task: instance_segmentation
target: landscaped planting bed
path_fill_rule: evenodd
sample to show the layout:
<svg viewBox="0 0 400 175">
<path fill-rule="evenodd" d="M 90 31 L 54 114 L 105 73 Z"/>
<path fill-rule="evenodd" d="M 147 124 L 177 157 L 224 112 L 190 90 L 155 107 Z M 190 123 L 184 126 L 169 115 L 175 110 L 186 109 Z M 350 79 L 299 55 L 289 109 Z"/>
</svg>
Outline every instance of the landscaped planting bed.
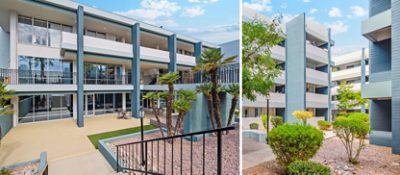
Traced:
<svg viewBox="0 0 400 175">
<path fill-rule="evenodd" d="M 359 159 L 360 163 L 357 165 L 353 165 L 347 162 L 347 158 L 344 147 L 340 141 L 337 137 L 331 137 L 333 138 L 326 139 L 315 157 L 310 160 L 321 163 L 330 167 L 333 174 L 338 175 L 349 175 L 353 174 L 368 175 L 396 175 L 400 174 L 400 155 L 396 155 L 391 153 L 391 148 L 367 144 L 366 149 L 362 151 Z M 274 161 L 268 161 L 254 167 L 249 168 L 244 170 L 242 174 L 251 175 L 274 175 L 283 174 L 283 171 L 278 164 Z"/>
<path fill-rule="evenodd" d="M 38 168 L 39 164 L 38 162 L 35 163 L 27 164 L 16 167 L 12 169 L 11 170 L 11 175 L 34 175 L 38 172 Z"/>
<path fill-rule="evenodd" d="M 190 174 L 190 141 L 182 138 L 182 160 L 180 159 L 181 151 L 181 139 L 177 137 L 174 141 L 173 158 L 172 157 L 172 144 L 167 142 L 165 144 L 165 155 L 164 152 L 164 141 L 157 142 L 153 142 L 153 145 L 149 144 L 148 147 L 148 161 L 149 169 L 153 168 L 154 170 L 159 169 L 157 171 L 166 174 L 172 174 L 176 173 L 180 174 L 181 162 L 182 162 L 182 170 L 183 174 Z M 223 174 L 239 174 L 239 130 L 235 129 L 230 131 L 228 135 L 222 135 L 222 151 L 223 161 L 222 159 L 223 167 Z M 217 162 L 217 136 L 210 136 L 205 138 L 205 174 L 216 174 Z M 198 141 L 193 141 L 193 174 L 202 174 L 203 168 L 203 139 Z M 140 140 L 140 135 L 136 136 L 117 140 L 109 142 L 105 142 L 107 146 L 111 151 L 115 155 L 116 149 L 116 145 L 138 141 Z M 159 132 L 154 132 L 152 133 L 145 134 L 145 140 L 161 137 Z M 174 173 L 171 172 L 172 163 L 173 161 Z M 166 172 L 164 173 L 164 161 L 166 165 Z M 140 151 L 136 151 L 136 155 L 140 155 Z M 153 157 L 153 161 L 151 164 L 151 157 Z M 153 149 L 153 155 L 151 155 L 152 151 Z"/>
</svg>

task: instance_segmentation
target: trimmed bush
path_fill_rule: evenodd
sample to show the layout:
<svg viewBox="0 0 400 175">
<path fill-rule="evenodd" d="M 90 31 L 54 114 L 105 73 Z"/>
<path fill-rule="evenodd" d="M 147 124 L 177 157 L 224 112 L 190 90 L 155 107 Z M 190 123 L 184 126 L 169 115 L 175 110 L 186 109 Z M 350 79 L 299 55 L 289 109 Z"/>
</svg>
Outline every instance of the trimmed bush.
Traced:
<svg viewBox="0 0 400 175">
<path fill-rule="evenodd" d="M 321 129 L 319 130 L 328 130 L 332 125 L 332 123 L 324 120 L 319 120 L 317 123 L 319 128 Z"/>
<path fill-rule="evenodd" d="M 302 121 L 305 126 L 307 124 L 307 120 L 313 117 L 313 113 L 308 111 L 294 111 L 292 114 L 295 118 Z"/>
<path fill-rule="evenodd" d="M 284 124 L 272 129 L 269 133 L 268 140 L 271 147 L 276 157 L 278 163 L 285 168 L 291 163 L 297 160 L 301 160 L 306 161 L 313 157 L 322 145 L 324 137 L 322 131 L 319 130 L 309 125 L 291 124 Z"/>
<path fill-rule="evenodd" d="M 266 128 L 267 130 L 267 126 L 268 122 L 267 124 L 268 120 L 268 116 L 266 114 L 262 114 L 261 116 L 261 120 L 265 130 Z"/>
<path fill-rule="evenodd" d="M 0 170 L 0 175 L 11 175 L 12 171 L 11 173 L 11 170 L 3 168 L 3 169 Z"/>
<path fill-rule="evenodd" d="M 345 147 L 347 156 L 350 163 L 357 164 L 359 163 L 358 159 L 361 152 L 366 146 L 365 141 L 370 130 L 369 118 L 367 114 L 357 113 L 353 113 L 346 117 L 338 117 L 333 123 L 333 128 L 336 134 L 342 142 L 344 147 Z M 358 145 L 354 150 L 353 145 L 355 146 L 357 145 L 353 143 L 357 139 L 359 139 Z"/>
<path fill-rule="evenodd" d="M 331 173 L 331 172 L 330 168 L 322 164 L 309 161 L 295 161 L 288 166 L 287 170 L 287 174 L 290 175 L 330 175 Z"/>
<path fill-rule="evenodd" d="M 271 123 L 274 128 L 278 127 L 279 125 L 283 124 L 283 117 L 279 116 L 271 116 Z"/>
<path fill-rule="evenodd" d="M 250 129 L 258 129 L 259 127 L 258 123 L 252 123 L 249 125 Z"/>
</svg>

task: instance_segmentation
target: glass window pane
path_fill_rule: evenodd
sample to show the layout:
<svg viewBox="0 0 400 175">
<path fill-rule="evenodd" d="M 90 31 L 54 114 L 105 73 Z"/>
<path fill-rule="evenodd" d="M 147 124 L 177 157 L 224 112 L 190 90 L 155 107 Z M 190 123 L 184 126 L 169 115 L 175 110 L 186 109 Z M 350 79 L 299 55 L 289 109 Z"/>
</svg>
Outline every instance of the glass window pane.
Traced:
<svg viewBox="0 0 400 175">
<path fill-rule="evenodd" d="M 18 42 L 21 43 L 28 44 L 32 44 L 32 40 L 33 36 L 32 34 L 33 32 L 32 25 L 25 24 L 21 23 L 18 23 Z"/>
<path fill-rule="evenodd" d="M 72 32 L 72 27 L 71 26 L 63 25 L 62 27 L 62 31 L 67 32 L 73 33 Z"/>
<path fill-rule="evenodd" d="M 105 105 L 104 103 L 106 113 L 111 113 L 115 111 L 114 109 L 115 103 L 115 94 L 105 94 Z"/>
<path fill-rule="evenodd" d="M 25 24 L 32 25 L 32 18 L 23 16 L 18 16 L 18 22 L 21 23 Z"/>
<path fill-rule="evenodd" d="M 47 83 L 46 78 L 47 80 L 46 70 L 47 72 L 47 67 L 48 63 L 46 58 L 35 58 L 34 61 L 34 69 L 33 73 L 34 75 L 35 83 L 41 84 L 45 84 Z"/>
<path fill-rule="evenodd" d="M 104 107 L 105 101 L 105 95 L 103 94 L 95 94 L 95 115 L 102 114 L 106 113 L 105 112 L 105 105 Z"/>
<path fill-rule="evenodd" d="M 62 108 L 61 99 L 63 96 L 64 95 L 53 94 L 55 95 L 49 95 L 49 101 L 50 105 L 49 112 L 49 120 L 58 119 L 62 118 L 61 117 L 61 112 Z"/>
<path fill-rule="evenodd" d="M 48 111 L 51 110 L 51 106 L 49 106 L 48 97 L 47 95 L 36 95 L 38 96 L 34 96 L 35 104 L 34 108 L 35 112 L 34 122 L 35 121 L 39 121 L 48 120 Z"/>
<path fill-rule="evenodd" d="M 18 116 L 18 120 L 20 123 L 33 122 L 34 114 L 34 101 L 33 96 L 20 96 L 19 98 L 19 102 L 18 109 L 19 107 Z"/>
<path fill-rule="evenodd" d="M 87 37 L 88 36 L 96 37 L 96 32 L 95 31 L 87 30 L 86 33 Z"/>
<path fill-rule="evenodd" d="M 99 38 L 106 39 L 106 33 L 97 32 L 96 37 Z"/>
</svg>

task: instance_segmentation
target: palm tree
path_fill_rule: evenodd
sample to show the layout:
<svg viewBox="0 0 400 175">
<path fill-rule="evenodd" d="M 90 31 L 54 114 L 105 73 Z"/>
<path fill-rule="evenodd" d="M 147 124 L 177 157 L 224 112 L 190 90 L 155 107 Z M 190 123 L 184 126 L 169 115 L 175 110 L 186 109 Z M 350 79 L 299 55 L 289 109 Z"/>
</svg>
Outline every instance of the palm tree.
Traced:
<svg viewBox="0 0 400 175">
<path fill-rule="evenodd" d="M 12 110 L 12 106 L 8 104 L 9 102 L 12 98 L 15 93 L 15 91 L 7 89 L 7 85 L 1 81 L 0 82 L 0 115 L 12 115 L 14 111 Z M 2 129 L 0 125 L 0 139 L 1 141 L 2 133 Z"/>
<path fill-rule="evenodd" d="M 218 92 L 218 76 L 219 68 L 227 64 L 233 63 L 236 56 L 232 56 L 230 57 L 224 58 L 224 54 L 222 54 L 220 49 L 207 49 L 202 53 L 202 57 L 200 60 L 199 64 L 196 65 L 193 69 L 193 70 L 198 72 L 203 71 L 203 72 L 208 74 L 211 78 L 212 86 L 211 93 L 213 101 L 213 105 L 214 115 L 216 119 L 217 123 L 217 127 L 220 128 L 222 127 L 222 119 L 220 109 L 220 100 Z"/>
<path fill-rule="evenodd" d="M 184 117 L 187 111 L 189 111 L 192 107 L 192 103 L 195 99 L 196 101 L 196 92 L 191 90 L 180 90 L 176 93 L 178 94 L 178 99 L 173 102 L 173 106 L 176 111 L 178 111 L 178 118 L 176 122 L 175 129 L 175 135 L 179 132 L 182 126 L 183 120 L 184 122 Z"/>
<path fill-rule="evenodd" d="M 149 100 L 151 104 L 153 112 L 154 115 L 157 121 L 157 123 L 159 127 L 162 137 L 164 137 L 164 133 L 162 128 L 161 125 L 161 121 L 159 117 L 159 110 L 156 106 L 155 104 L 155 100 L 158 100 L 160 98 L 160 94 L 156 92 L 150 92 L 146 93 L 143 97 L 145 99 Z"/>
<path fill-rule="evenodd" d="M 229 116 L 227 126 L 229 126 L 231 125 L 235 110 L 236 106 L 237 106 L 238 98 L 240 94 L 240 86 L 237 84 L 230 84 L 226 90 L 226 92 L 230 93 L 233 97 L 231 101 L 231 107 L 229 112 Z"/>
<path fill-rule="evenodd" d="M 168 86 L 168 92 L 166 96 L 166 121 L 168 133 L 168 136 L 172 136 L 172 112 L 173 108 L 172 103 L 173 105 L 174 91 L 174 82 L 178 80 L 179 80 L 180 77 L 178 73 L 174 72 L 169 72 L 171 73 L 164 74 L 164 75 L 160 77 L 160 83 L 163 84 L 167 84 Z"/>
<path fill-rule="evenodd" d="M 207 98 L 208 111 L 212 127 L 212 129 L 215 129 L 215 119 L 213 106 L 213 102 L 211 93 L 212 85 L 211 83 L 205 83 L 196 87 L 196 91 L 199 92 L 203 93 Z"/>
</svg>

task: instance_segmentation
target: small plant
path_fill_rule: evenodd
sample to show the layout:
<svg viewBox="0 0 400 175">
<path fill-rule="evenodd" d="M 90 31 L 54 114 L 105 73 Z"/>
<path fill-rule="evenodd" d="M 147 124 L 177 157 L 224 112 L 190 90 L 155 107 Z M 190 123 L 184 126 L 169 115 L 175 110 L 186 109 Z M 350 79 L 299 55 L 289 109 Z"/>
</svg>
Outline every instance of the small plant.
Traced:
<svg viewBox="0 0 400 175">
<path fill-rule="evenodd" d="M 285 168 L 291 163 L 297 160 L 301 160 L 306 161 L 313 157 L 322 145 L 323 141 L 323 133 L 319 130 L 313 127 L 308 125 L 292 124 L 283 124 L 269 131 L 268 141 L 276 157 L 278 163 Z"/>
<path fill-rule="evenodd" d="M 350 163 L 355 164 L 359 163 L 358 159 L 361 152 L 365 147 L 366 145 L 364 142 L 367 136 L 370 131 L 369 119 L 368 115 L 364 114 L 355 113 L 353 114 L 349 114 L 349 117 L 345 117 L 339 116 L 333 123 L 333 127 L 336 134 L 339 138 L 345 147 L 347 156 Z M 354 153 L 353 144 L 356 138 L 359 140 L 358 145 Z"/>
<path fill-rule="evenodd" d="M 319 120 L 317 123 L 319 128 L 321 129 L 319 130 L 329 130 L 327 129 L 331 128 L 332 124 L 331 122 L 323 120 Z"/>
<path fill-rule="evenodd" d="M 256 131 L 259 127 L 258 123 L 252 123 L 249 125 L 250 129 L 256 129 Z"/>
<path fill-rule="evenodd" d="M 305 126 L 307 124 L 307 120 L 313 117 L 313 113 L 308 111 L 294 111 L 292 114 L 295 118 L 302 121 Z"/>
<path fill-rule="evenodd" d="M 278 127 L 279 125 L 283 124 L 283 117 L 279 116 L 271 116 L 271 123 L 274 128 Z"/>
<path fill-rule="evenodd" d="M 331 173 L 331 172 L 330 168 L 322 164 L 309 161 L 295 161 L 288 166 L 287 170 L 287 174 L 290 175 L 330 175 Z"/>
<path fill-rule="evenodd" d="M 3 168 L 0 170 L 0 175 L 11 175 L 12 171 L 11 173 L 11 170 Z"/>
<path fill-rule="evenodd" d="M 267 123 L 268 125 L 268 116 L 266 114 L 262 114 L 261 116 L 261 120 L 265 130 L 266 129 L 268 128 Z"/>
</svg>

